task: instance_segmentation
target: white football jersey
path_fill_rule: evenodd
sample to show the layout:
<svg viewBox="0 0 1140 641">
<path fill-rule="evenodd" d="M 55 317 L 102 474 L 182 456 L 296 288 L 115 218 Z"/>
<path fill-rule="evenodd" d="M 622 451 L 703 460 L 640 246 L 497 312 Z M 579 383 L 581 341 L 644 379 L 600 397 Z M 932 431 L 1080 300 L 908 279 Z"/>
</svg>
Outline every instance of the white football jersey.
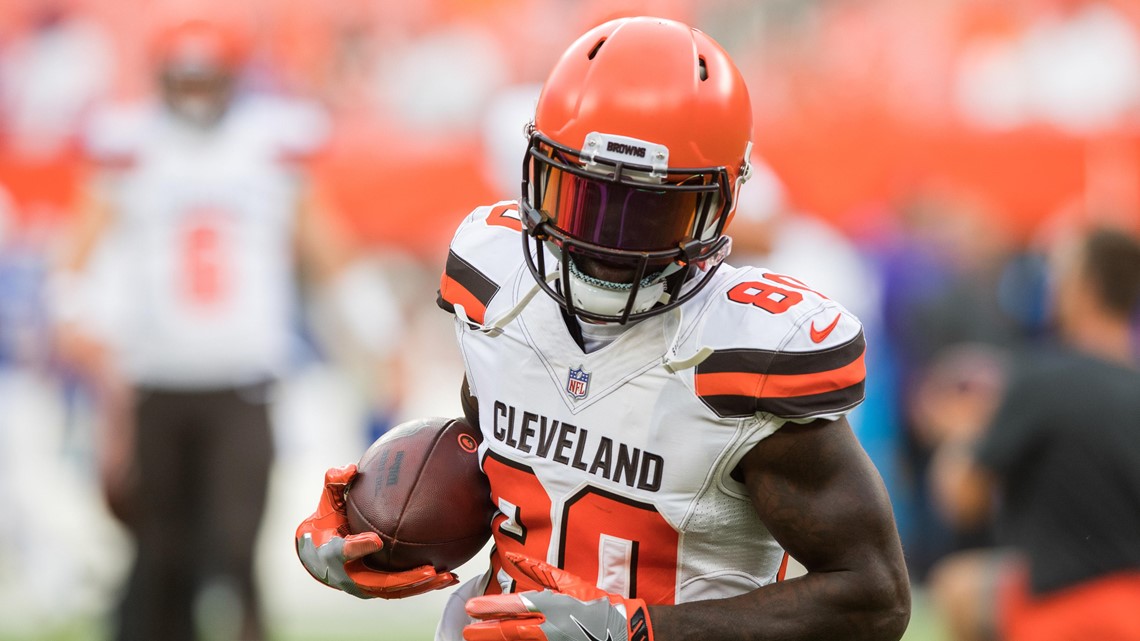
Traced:
<svg viewBox="0 0 1140 641">
<path fill-rule="evenodd" d="M 118 284 L 126 283 L 116 340 L 121 346 L 127 370 L 138 383 L 180 388 L 212 387 L 242 384 L 278 375 L 287 360 L 294 312 L 294 224 L 298 203 L 297 158 L 311 153 L 322 142 L 326 128 L 321 112 L 299 104 L 261 98 L 236 101 L 215 128 L 205 131 L 184 125 L 155 104 L 108 112 L 94 121 L 86 142 L 94 159 L 117 170 L 106 194 L 116 218 L 114 272 Z"/>
<path fill-rule="evenodd" d="M 513 550 L 555 564 L 611 592 L 667 604 L 739 595 L 777 580 L 786 554 L 759 519 L 742 484 L 731 476 L 747 451 L 787 422 L 839 418 L 863 400 L 864 340 L 860 322 L 842 307 L 794 279 L 757 268 L 722 267 L 704 289 L 685 305 L 633 324 L 614 341 L 591 353 L 584 353 L 566 327 L 560 307 L 540 291 L 499 332 L 493 327 L 536 287 L 521 254 L 520 223 L 514 202 L 476 209 L 460 226 L 452 242 L 440 290 L 439 305 L 456 313 L 458 339 L 472 392 L 478 399 L 482 441 L 480 455 L 499 512 L 492 525 L 496 554 Z M 535 589 L 503 572 L 494 557 L 488 592 Z"/>
</svg>

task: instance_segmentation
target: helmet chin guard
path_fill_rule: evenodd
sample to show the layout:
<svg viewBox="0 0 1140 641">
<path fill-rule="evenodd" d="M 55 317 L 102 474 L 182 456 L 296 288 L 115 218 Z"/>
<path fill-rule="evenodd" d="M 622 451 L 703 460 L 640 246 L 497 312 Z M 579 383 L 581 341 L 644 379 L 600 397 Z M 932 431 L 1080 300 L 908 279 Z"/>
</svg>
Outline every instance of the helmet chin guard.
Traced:
<svg viewBox="0 0 1140 641">
<path fill-rule="evenodd" d="M 661 300 L 665 293 L 664 273 L 642 279 L 637 295 L 631 297 L 632 284 L 612 283 L 586 274 L 580 270 L 572 260 L 567 260 L 570 271 L 572 301 L 575 308 L 609 316 L 619 316 L 624 312 L 632 297 L 631 313 L 636 314 L 650 310 Z"/>
</svg>

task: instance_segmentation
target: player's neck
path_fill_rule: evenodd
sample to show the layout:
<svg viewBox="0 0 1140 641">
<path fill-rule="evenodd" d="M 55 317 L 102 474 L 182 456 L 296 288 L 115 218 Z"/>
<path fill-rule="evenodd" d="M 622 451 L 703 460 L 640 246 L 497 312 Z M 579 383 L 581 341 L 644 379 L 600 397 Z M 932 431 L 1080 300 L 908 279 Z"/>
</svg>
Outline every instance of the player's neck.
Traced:
<svg viewBox="0 0 1140 641">
<path fill-rule="evenodd" d="M 1130 323 L 1102 314 L 1088 314 L 1079 321 L 1063 329 L 1064 340 L 1075 349 L 1100 359 L 1129 367 L 1137 367 L 1136 346 Z"/>
<path fill-rule="evenodd" d="M 582 319 L 577 319 L 582 338 L 582 347 L 587 354 L 602 348 L 616 340 L 619 336 L 636 323 L 623 325 L 616 323 L 602 323 L 589 321 Z"/>
</svg>

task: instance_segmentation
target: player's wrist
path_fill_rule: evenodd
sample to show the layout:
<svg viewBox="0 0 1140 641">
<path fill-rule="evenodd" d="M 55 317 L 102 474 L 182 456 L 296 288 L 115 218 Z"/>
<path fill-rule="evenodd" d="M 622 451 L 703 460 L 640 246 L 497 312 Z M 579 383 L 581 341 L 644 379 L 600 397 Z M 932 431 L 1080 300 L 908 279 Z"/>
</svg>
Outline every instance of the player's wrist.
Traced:
<svg viewBox="0 0 1140 641">
<path fill-rule="evenodd" d="M 626 612 L 629 630 L 628 641 L 659 641 L 655 636 L 652 621 L 652 611 L 643 599 L 625 599 Z M 654 606 L 655 610 L 661 606 Z"/>
</svg>

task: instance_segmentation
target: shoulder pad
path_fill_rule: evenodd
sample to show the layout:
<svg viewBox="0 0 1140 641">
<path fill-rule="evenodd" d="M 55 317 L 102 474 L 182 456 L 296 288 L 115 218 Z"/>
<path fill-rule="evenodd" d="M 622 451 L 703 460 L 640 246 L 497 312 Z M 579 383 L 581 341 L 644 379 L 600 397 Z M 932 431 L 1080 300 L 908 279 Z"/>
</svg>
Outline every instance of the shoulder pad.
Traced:
<svg viewBox="0 0 1140 641">
<path fill-rule="evenodd" d="M 89 120 L 82 133 L 81 142 L 83 151 L 88 160 L 98 165 L 111 168 L 132 166 L 135 162 L 146 140 L 151 136 L 156 123 L 157 111 L 153 104 L 147 103 L 109 105 L 97 110 Z"/>
<path fill-rule="evenodd" d="M 313 157 L 323 150 L 328 142 L 331 126 L 328 114 L 314 101 L 263 95 L 252 95 L 242 98 L 232 107 L 230 116 L 236 120 L 236 126 L 247 135 L 254 136 L 281 161 L 300 161 Z"/>
<path fill-rule="evenodd" d="M 504 201 L 491 206 L 478 207 L 460 224 L 451 243 L 437 298 L 437 305 L 454 314 L 456 305 L 462 305 L 468 318 L 479 324 L 484 323 L 488 304 L 511 274 L 517 271 L 521 262 L 522 250 L 520 233 L 522 229 L 516 202 Z"/>
<path fill-rule="evenodd" d="M 728 269 L 712 286 L 701 314 L 696 341 L 713 351 L 695 367 L 694 386 L 699 397 L 721 417 L 743 417 L 762 412 L 790 420 L 840 417 L 863 400 L 865 372 L 864 360 L 865 342 L 861 322 L 844 308 L 796 279 L 756 268 Z"/>
</svg>

